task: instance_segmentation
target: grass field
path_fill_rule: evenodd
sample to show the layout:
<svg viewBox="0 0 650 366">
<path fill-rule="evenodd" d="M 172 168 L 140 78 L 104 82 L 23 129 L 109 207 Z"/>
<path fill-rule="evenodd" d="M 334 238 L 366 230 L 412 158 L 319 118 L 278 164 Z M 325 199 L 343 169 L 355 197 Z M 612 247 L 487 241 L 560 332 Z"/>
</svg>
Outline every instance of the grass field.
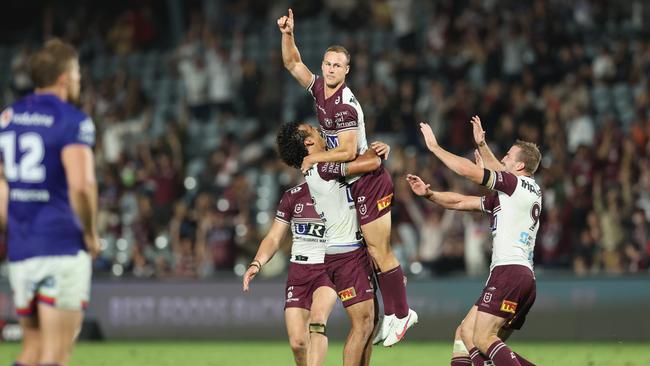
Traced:
<svg viewBox="0 0 650 366">
<path fill-rule="evenodd" d="M 134 342 L 87 342 L 78 344 L 70 366 L 258 366 L 292 366 L 292 354 L 286 342 L 191 342 L 187 341 L 169 342 Z M 650 365 L 650 344 L 641 343 L 512 343 L 513 349 L 539 366 L 643 366 Z M 373 354 L 371 365 L 384 366 L 428 366 L 449 365 L 451 343 L 405 342 L 390 349 L 375 347 Z M 14 343 L 0 344 L 0 365 L 10 365 L 19 351 L 19 345 Z M 331 343 L 326 364 L 327 366 L 341 365 L 342 343 Z"/>
</svg>

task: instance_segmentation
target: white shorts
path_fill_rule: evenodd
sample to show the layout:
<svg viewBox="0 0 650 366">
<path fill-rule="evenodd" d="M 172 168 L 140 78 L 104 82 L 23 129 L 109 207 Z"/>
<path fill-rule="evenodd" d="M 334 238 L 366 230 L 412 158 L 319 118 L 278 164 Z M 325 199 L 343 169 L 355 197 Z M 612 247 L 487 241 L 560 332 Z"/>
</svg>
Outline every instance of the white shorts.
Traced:
<svg viewBox="0 0 650 366">
<path fill-rule="evenodd" d="M 90 286 L 92 269 L 91 259 L 88 253 L 80 250 L 77 255 L 37 257 L 9 263 L 9 280 L 13 292 L 14 302 L 17 314 L 21 316 L 33 316 L 38 302 L 48 304 L 57 308 L 73 310 L 85 309 L 89 299 Z"/>
</svg>

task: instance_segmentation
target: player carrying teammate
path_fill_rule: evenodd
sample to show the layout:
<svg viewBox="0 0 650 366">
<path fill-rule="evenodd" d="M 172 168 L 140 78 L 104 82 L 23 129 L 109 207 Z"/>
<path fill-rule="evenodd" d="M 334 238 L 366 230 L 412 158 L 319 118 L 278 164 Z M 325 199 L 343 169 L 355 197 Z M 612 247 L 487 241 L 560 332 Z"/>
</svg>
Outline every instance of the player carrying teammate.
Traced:
<svg viewBox="0 0 650 366">
<path fill-rule="evenodd" d="M 347 184 L 339 180 L 348 174 L 355 174 L 372 171 L 378 168 L 380 161 L 375 152 L 370 150 L 351 163 L 321 163 L 310 168 L 305 176 L 316 209 L 324 223 L 327 246 L 325 258 L 325 265 L 329 276 L 334 283 L 342 303 L 351 320 L 352 327 L 344 348 L 344 365 L 368 364 L 372 345 L 370 337 L 373 331 L 376 307 L 373 283 L 373 270 L 360 232 L 354 203 Z M 287 123 L 280 128 L 277 139 L 280 156 L 287 165 L 298 168 L 306 155 L 325 151 L 325 141 L 316 129 L 307 124 Z M 380 155 L 382 149 L 378 147 Z M 379 143 L 374 146 L 383 145 Z"/>
<path fill-rule="evenodd" d="M 294 17 L 290 8 L 288 15 L 279 18 L 277 22 L 282 35 L 282 53 L 284 65 L 296 80 L 311 93 L 315 100 L 319 122 L 327 143 L 327 150 L 308 155 L 300 166 L 304 173 L 314 164 L 322 162 L 343 162 L 350 161 L 368 149 L 362 108 L 350 90 L 345 84 L 345 76 L 349 72 L 350 55 L 343 46 L 331 46 L 325 52 L 322 64 L 323 77 L 314 75 L 302 61 L 294 39 Z M 353 175 L 348 177 L 361 226 L 369 252 L 379 270 L 378 278 L 383 300 L 385 317 L 374 341 L 376 343 L 383 341 L 384 346 L 390 346 L 400 341 L 405 334 L 407 329 L 417 322 L 417 314 L 408 306 L 404 273 L 390 246 L 391 218 L 390 214 L 393 194 L 393 185 L 390 174 L 381 166 L 376 171 L 363 175 Z"/>
<path fill-rule="evenodd" d="M 517 141 L 499 163 L 485 143 L 484 136 L 478 117 L 472 119 L 475 138 L 481 152 L 475 151 L 477 164 L 448 152 L 438 145 L 436 138 L 428 124 L 421 123 L 420 127 L 429 150 L 454 172 L 494 191 L 492 195 L 481 197 L 464 195 L 451 192 L 434 192 L 418 176 L 408 174 L 407 179 L 414 193 L 446 208 L 467 211 L 482 211 L 491 214 L 493 242 L 490 276 L 480 297 L 457 329 L 451 366 L 467 365 L 471 362 L 476 366 L 483 366 L 489 359 L 497 366 L 533 365 L 513 351 L 504 343 L 514 330 L 521 328 L 536 296 L 536 288 L 533 270 L 533 254 L 541 210 L 542 197 L 540 188 L 533 178 L 542 157 L 536 145 L 528 142 Z"/>
<path fill-rule="evenodd" d="M 97 194 L 92 147 L 94 143 L 95 132 L 92 120 L 70 103 L 79 101 L 80 74 L 77 51 L 71 46 L 58 40 L 50 40 L 32 57 L 30 64 L 32 79 L 36 87 L 35 92 L 5 109 L 0 116 L 0 160 L 3 166 L 3 178 L 8 186 L 8 200 L 2 200 L 0 223 L 6 223 L 8 241 L 9 277 L 23 334 L 23 348 L 14 365 L 67 365 L 83 318 L 83 310 L 89 299 L 91 272 L 91 257 L 99 252 L 99 239 L 96 229 Z"/>
</svg>

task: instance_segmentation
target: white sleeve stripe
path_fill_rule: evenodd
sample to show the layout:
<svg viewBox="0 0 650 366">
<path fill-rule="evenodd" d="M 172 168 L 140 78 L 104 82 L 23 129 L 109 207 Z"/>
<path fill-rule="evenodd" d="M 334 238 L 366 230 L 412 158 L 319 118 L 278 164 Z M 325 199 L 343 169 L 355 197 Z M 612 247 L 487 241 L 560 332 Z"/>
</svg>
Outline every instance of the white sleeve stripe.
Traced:
<svg viewBox="0 0 650 366">
<path fill-rule="evenodd" d="M 289 222 L 276 216 L 275 219 L 275 220 L 279 221 L 288 225 L 289 223 Z"/>
<path fill-rule="evenodd" d="M 337 130 L 337 134 L 338 133 L 346 131 L 358 129 L 358 126 L 354 127 L 351 127 L 343 129 Z"/>
<path fill-rule="evenodd" d="M 312 78 L 310 83 L 307 87 L 306 89 L 309 93 L 313 95 L 312 91 L 311 90 L 316 80 L 316 75 L 314 74 L 312 74 Z"/>
</svg>

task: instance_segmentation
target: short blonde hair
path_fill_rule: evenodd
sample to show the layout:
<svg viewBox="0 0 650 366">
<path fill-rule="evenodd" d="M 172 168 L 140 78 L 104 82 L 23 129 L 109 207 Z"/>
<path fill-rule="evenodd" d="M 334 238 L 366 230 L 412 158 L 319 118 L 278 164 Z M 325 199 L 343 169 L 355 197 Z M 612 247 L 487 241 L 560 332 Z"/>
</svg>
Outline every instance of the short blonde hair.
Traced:
<svg viewBox="0 0 650 366">
<path fill-rule="evenodd" d="M 40 88 L 52 86 L 62 74 L 68 71 L 71 65 L 70 62 L 78 59 L 78 53 L 72 45 L 64 42 L 56 38 L 46 42 L 43 47 L 32 56 L 30 60 L 30 71 L 32 80 L 35 86 Z"/>
<path fill-rule="evenodd" d="M 517 140 L 514 145 L 520 148 L 518 159 L 519 161 L 524 163 L 524 170 L 531 174 L 534 174 L 538 168 L 541 160 L 541 154 L 537 145 L 534 143 L 521 140 Z"/>
<path fill-rule="evenodd" d="M 326 49 L 325 53 L 330 52 L 342 53 L 346 56 L 346 60 L 348 65 L 350 64 L 351 58 L 350 54 L 346 48 L 340 45 L 332 45 Z"/>
</svg>

